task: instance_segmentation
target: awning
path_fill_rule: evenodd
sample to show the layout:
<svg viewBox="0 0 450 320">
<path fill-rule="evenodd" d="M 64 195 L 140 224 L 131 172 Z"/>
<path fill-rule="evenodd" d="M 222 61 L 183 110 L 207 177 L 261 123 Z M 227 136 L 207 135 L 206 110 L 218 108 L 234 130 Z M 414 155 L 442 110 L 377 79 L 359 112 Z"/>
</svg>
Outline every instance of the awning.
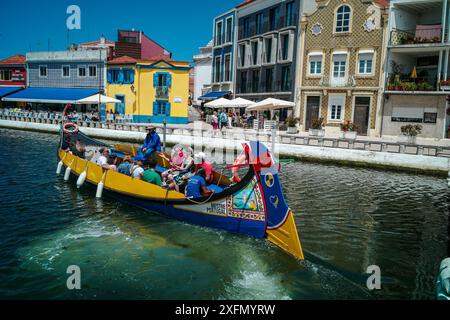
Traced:
<svg viewBox="0 0 450 320">
<path fill-rule="evenodd" d="M 206 102 L 205 106 L 211 108 L 222 108 L 231 107 L 232 105 L 230 100 L 224 98 L 220 98 L 207 103 Z"/>
<path fill-rule="evenodd" d="M 260 111 L 275 110 L 294 107 L 295 106 L 294 102 L 286 101 L 272 98 L 268 98 L 266 99 L 250 106 L 245 110 L 248 111 Z"/>
<path fill-rule="evenodd" d="M 11 86 L 0 86 L 0 98 L 8 95 L 18 91 L 22 89 L 23 89 L 23 87 Z"/>
<path fill-rule="evenodd" d="M 98 89 L 76 88 L 28 88 L 17 92 L 1 99 L 4 101 L 13 101 L 35 103 L 48 103 L 65 104 L 69 103 L 72 104 L 76 104 L 78 100 L 97 94 L 99 91 Z"/>
<path fill-rule="evenodd" d="M 208 101 L 210 100 L 214 100 L 225 96 L 231 94 L 231 92 L 229 91 L 223 91 L 219 92 L 209 92 L 209 93 L 198 98 L 200 100 Z"/>
</svg>

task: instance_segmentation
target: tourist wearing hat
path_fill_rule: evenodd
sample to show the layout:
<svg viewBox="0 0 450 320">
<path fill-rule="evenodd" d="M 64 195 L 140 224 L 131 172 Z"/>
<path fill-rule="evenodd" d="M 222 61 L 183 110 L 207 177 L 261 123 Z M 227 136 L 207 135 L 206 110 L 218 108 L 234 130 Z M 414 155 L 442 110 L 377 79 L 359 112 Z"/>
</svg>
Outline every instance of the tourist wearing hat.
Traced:
<svg viewBox="0 0 450 320">
<path fill-rule="evenodd" d="M 143 146 L 137 150 L 138 154 L 146 158 L 150 155 L 155 151 L 161 152 L 161 141 L 159 136 L 156 132 L 154 126 L 150 125 L 146 127 L 147 133 Z"/>
</svg>

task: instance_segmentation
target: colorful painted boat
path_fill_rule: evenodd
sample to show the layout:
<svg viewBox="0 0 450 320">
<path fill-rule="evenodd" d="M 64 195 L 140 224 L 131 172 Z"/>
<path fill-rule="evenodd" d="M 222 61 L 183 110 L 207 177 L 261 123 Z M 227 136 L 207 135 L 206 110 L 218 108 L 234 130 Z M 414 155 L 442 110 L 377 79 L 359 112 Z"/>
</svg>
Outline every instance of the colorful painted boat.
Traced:
<svg viewBox="0 0 450 320">
<path fill-rule="evenodd" d="M 135 154 L 135 147 L 128 145 L 121 145 L 109 146 L 99 141 L 90 138 L 79 131 L 62 133 L 60 144 L 58 149 L 59 167 L 57 171 L 61 172 L 61 164 L 66 167 L 65 180 L 72 174 L 78 175 L 77 185 L 86 182 L 95 186 L 100 190 L 100 184 L 107 194 L 119 200 L 149 211 L 159 213 L 171 218 L 202 226 L 220 229 L 235 233 L 261 238 L 265 238 L 300 260 L 304 258 L 298 235 L 293 213 L 286 203 L 281 187 L 278 171 L 279 167 L 272 156 L 269 150 L 263 143 L 256 141 L 244 143 L 243 146 L 247 161 L 244 165 L 248 170 L 239 183 L 232 184 L 230 180 L 218 172 L 214 172 L 214 184 L 221 192 L 215 192 L 212 196 L 195 199 L 187 199 L 183 194 L 176 191 L 172 191 L 114 171 L 104 169 L 95 163 L 94 156 L 101 147 L 109 147 L 119 158 L 127 154 Z M 167 160 L 158 155 L 156 159 L 159 168 L 169 168 Z"/>
</svg>

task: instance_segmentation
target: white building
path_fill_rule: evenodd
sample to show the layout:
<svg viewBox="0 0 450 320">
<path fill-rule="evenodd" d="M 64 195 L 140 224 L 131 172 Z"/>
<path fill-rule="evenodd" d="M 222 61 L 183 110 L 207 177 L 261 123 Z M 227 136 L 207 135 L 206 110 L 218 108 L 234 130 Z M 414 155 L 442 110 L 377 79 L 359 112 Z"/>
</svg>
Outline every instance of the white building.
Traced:
<svg viewBox="0 0 450 320">
<path fill-rule="evenodd" d="M 448 84 L 441 81 L 449 79 L 450 73 L 449 63 L 450 47 L 450 5 L 447 0 L 392 0 L 390 4 L 389 31 L 389 39 L 387 51 L 386 72 L 386 80 L 383 111 L 382 128 L 382 135 L 398 136 L 401 132 L 401 127 L 408 124 L 419 124 L 423 127 L 421 137 L 442 139 L 448 136 L 447 130 L 449 123 L 447 96 L 450 95 Z"/>
<path fill-rule="evenodd" d="M 194 81 L 193 104 L 196 105 L 201 105 L 202 101 L 197 99 L 211 91 L 212 73 L 212 57 L 213 39 L 204 47 L 200 47 L 200 53 L 193 56 L 194 66 L 194 72 L 195 76 Z"/>
</svg>

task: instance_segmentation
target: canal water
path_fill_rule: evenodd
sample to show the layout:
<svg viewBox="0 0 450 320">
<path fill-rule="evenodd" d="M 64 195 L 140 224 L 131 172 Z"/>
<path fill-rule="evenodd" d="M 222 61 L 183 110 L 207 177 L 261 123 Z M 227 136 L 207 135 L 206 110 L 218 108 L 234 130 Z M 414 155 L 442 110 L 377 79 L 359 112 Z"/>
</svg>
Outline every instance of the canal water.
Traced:
<svg viewBox="0 0 450 320">
<path fill-rule="evenodd" d="M 57 162 L 55 157 L 57 136 L 45 134 L 0 129 L 0 299 L 328 299 L 434 299 L 436 277 L 440 261 L 447 256 L 450 196 L 446 180 L 442 178 L 299 162 L 283 164 L 281 177 L 287 200 L 296 215 L 296 221 L 307 259 L 300 263 L 265 241 L 177 222 L 121 203 L 111 198 L 95 199 L 95 189 L 84 187 L 78 191 L 73 178 L 67 183 L 55 175 Z M 69 291 L 66 287 L 67 268 L 70 264 L 81 267 L 82 290 Z M 366 286 L 366 268 L 371 265 L 379 265 L 381 272 L 381 290 L 369 291 Z"/>
</svg>

